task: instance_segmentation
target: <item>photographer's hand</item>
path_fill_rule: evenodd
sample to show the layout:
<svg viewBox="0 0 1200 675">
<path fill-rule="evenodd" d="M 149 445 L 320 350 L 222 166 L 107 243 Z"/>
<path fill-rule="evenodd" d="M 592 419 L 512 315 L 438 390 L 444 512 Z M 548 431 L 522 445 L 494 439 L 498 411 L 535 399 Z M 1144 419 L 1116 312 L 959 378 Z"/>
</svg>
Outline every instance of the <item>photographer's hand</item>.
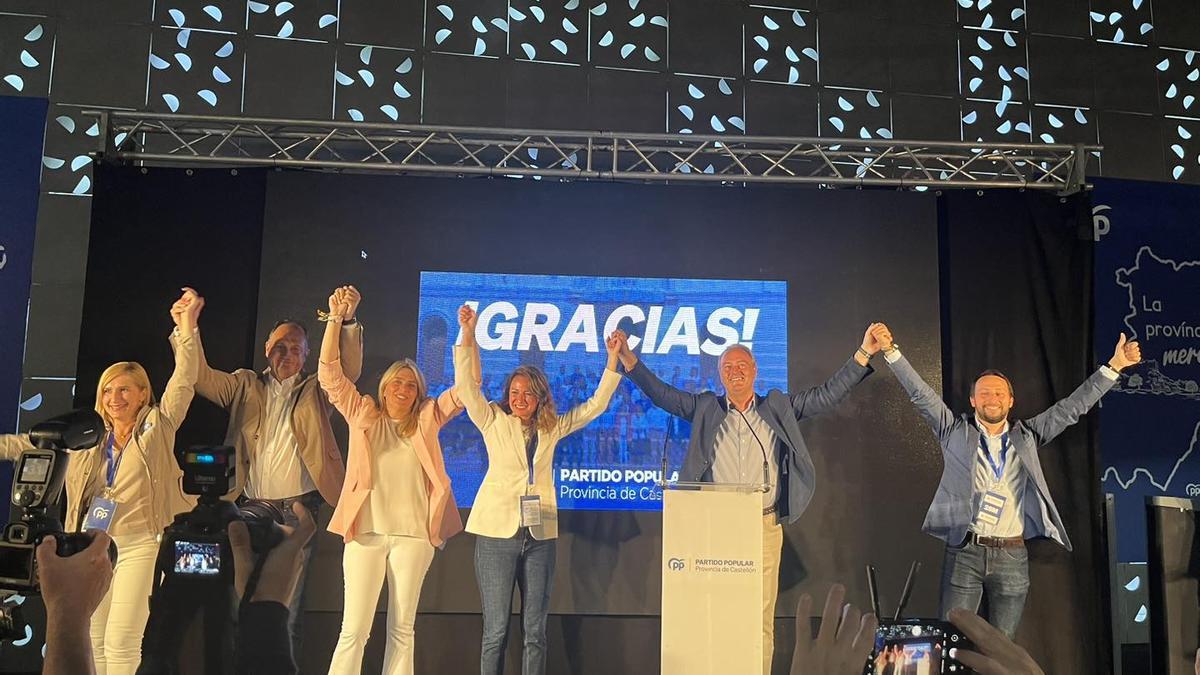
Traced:
<svg viewBox="0 0 1200 675">
<path fill-rule="evenodd" d="M 963 632 L 979 652 L 958 649 L 951 655 L 963 664 L 981 675 L 1044 675 L 1043 671 L 1026 651 L 1014 643 L 1000 631 L 973 612 L 961 609 L 952 609 L 949 614 L 950 621 Z"/>
<path fill-rule="evenodd" d="M 795 647 L 790 671 L 791 675 L 858 675 L 862 672 L 874 643 L 878 622 L 873 613 L 864 614 L 852 605 L 844 604 L 845 587 L 835 583 L 828 593 L 818 634 L 814 641 L 811 635 L 809 620 L 813 600 L 807 593 L 801 596 L 797 610 Z"/>
<path fill-rule="evenodd" d="M 254 602 L 277 602 L 287 607 L 297 584 L 303 548 L 315 532 L 316 525 L 307 509 L 298 501 L 292 503 L 292 508 L 299 521 L 295 528 L 282 526 L 286 534 L 284 540 L 267 554 L 254 594 L 247 601 Z M 255 562 L 248 531 L 244 523 L 236 521 L 229 525 L 228 535 L 234 558 L 234 582 L 238 598 L 243 598 L 249 578 L 255 566 Z"/>
<path fill-rule="evenodd" d="M 70 557 L 58 557 L 56 538 L 48 535 L 36 549 L 39 581 L 46 609 L 47 623 L 46 651 L 43 673 L 54 674 L 95 673 L 89 630 L 91 616 L 109 590 L 114 568 L 107 553 L 111 539 L 105 532 L 92 530 L 92 541 L 87 548 Z"/>
</svg>

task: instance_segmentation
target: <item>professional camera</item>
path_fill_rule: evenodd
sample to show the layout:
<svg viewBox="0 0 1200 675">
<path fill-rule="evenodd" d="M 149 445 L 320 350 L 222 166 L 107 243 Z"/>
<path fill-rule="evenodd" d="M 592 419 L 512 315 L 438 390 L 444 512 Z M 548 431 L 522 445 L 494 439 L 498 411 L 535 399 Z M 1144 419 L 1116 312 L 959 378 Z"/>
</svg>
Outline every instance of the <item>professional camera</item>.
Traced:
<svg viewBox="0 0 1200 675">
<path fill-rule="evenodd" d="M 23 452 L 18 459 L 11 492 L 14 519 L 6 525 L 0 538 L 0 600 L 16 594 L 36 594 L 40 592 L 35 553 L 36 548 L 47 535 L 55 537 L 57 554 L 62 557 L 73 555 L 90 545 L 92 535 L 85 533 L 64 533 L 56 508 L 59 502 L 69 461 L 67 452 L 91 448 L 98 444 L 104 433 L 104 422 L 93 409 L 80 409 L 51 419 L 34 426 L 30 433 L 30 441 L 35 448 Z M 0 640 L 24 639 L 24 622 L 20 616 L 20 605 L 6 602 L 0 605 Z M 115 565 L 116 546 L 111 544 L 108 552 Z"/>
<path fill-rule="evenodd" d="M 204 653 L 210 661 L 205 668 L 210 672 L 231 672 L 232 640 L 228 627 L 235 624 L 236 604 L 233 594 L 233 556 L 228 537 L 228 525 L 238 519 L 246 524 L 252 549 L 259 559 L 283 540 L 284 513 L 273 503 L 249 499 L 238 505 L 221 498 L 228 493 L 236 471 L 235 448 L 223 446 L 175 449 L 175 457 L 183 473 L 182 487 L 185 493 L 198 496 L 198 503 L 192 511 L 175 515 L 174 520 L 164 531 L 156 563 L 155 585 L 150 599 L 151 611 L 143 639 L 143 666 L 146 672 L 173 672 L 187 628 L 199 620 L 203 628 Z"/>
<path fill-rule="evenodd" d="M 239 519 L 246 524 L 254 552 L 260 555 L 282 542 L 284 515 L 273 503 L 249 499 L 238 505 L 221 499 L 229 490 L 235 471 L 235 449 L 228 446 L 217 447 L 196 447 L 185 450 L 175 449 L 176 459 L 183 472 L 183 489 L 185 493 L 198 496 L 197 506 L 189 512 L 176 515 L 173 523 L 165 529 L 159 553 L 159 563 L 165 576 L 191 579 L 222 579 L 232 582 L 232 554 L 229 548 L 227 530 L 229 523 Z"/>
</svg>

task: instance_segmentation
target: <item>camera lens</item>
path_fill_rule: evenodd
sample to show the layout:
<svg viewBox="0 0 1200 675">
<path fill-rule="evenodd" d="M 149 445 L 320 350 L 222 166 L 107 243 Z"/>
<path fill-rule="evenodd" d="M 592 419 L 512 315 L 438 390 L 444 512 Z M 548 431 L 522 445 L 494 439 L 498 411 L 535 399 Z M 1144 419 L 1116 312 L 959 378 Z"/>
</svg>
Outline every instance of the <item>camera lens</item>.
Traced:
<svg viewBox="0 0 1200 675">
<path fill-rule="evenodd" d="M 240 505 L 238 516 L 246 525 L 250 538 L 252 550 L 260 554 L 270 550 L 280 543 L 284 537 L 284 533 L 281 527 L 284 523 L 284 512 L 272 502 L 252 499 L 246 501 Z"/>
<path fill-rule="evenodd" d="M 274 503 L 269 501 L 254 499 L 249 499 L 240 504 L 241 517 L 243 521 L 259 520 L 272 521 L 280 525 L 284 524 L 285 520 L 283 511 Z"/>
</svg>

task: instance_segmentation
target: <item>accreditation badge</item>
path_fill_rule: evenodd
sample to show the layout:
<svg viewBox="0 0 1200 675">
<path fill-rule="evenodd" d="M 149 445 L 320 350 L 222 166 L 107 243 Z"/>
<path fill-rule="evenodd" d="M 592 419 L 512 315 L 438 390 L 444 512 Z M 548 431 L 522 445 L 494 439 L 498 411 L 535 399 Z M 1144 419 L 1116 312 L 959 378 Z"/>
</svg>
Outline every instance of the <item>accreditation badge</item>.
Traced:
<svg viewBox="0 0 1200 675">
<path fill-rule="evenodd" d="M 541 526 L 542 522 L 541 517 L 541 513 L 540 496 L 534 495 L 526 495 L 520 497 L 521 527 L 532 527 Z"/>
<path fill-rule="evenodd" d="M 989 490 L 983 497 L 981 504 L 978 518 L 981 523 L 994 526 L 998 524 L 1004 512 L 1008 499 L 1006 496 L 999 493 L 994 490 Z"/>
<path fill-rule="evenodd" d="M 117 504 L 114 500 L 103 496 L 95 496 L 88 508 L 83 527 L 84 530 L 95 529 L 107 532 L 115 515 Z"/>
</svg>

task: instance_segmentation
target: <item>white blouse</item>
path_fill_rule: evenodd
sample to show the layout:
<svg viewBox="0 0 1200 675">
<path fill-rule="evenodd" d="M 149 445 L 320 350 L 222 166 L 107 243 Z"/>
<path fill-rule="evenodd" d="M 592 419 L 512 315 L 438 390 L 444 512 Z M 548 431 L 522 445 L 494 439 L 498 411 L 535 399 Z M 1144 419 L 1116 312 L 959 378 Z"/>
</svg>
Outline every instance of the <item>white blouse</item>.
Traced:
<svg viewBox="0 0 1200 675">
<path fill-rule="evenodd" d="M 383 415 L 367 432 L 371 450 L 372 484 L 369 497 L 358 515 L 358 532 L 416 537 L 424 539 L 428 537 L 429 526 L 428 488 L 424 471 L 416 454 L 411 438 L 400 435 L 400 423 Z"/>
</svg>

